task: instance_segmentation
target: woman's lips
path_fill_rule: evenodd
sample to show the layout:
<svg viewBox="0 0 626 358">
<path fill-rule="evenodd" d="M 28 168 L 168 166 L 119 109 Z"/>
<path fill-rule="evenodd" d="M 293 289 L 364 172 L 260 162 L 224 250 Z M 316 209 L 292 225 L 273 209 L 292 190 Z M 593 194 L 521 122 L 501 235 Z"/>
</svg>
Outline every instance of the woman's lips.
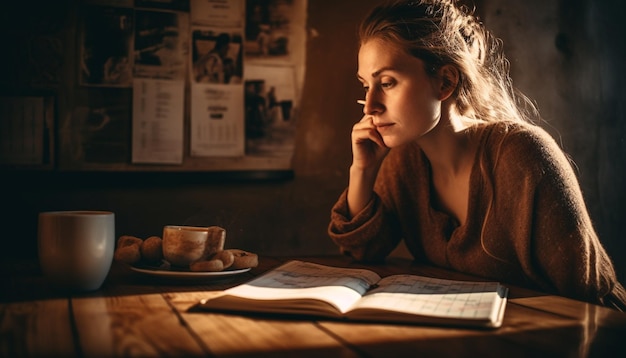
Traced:
<svg viewBox="0 0 626 358">
<path fill-rule="evenodd" d="M 375 124 L 377 130 L 380 131 L 384 131 L 390 129 L 393 125 L 393 123 L 382 123 L 378 124 Z"/>
</svg>

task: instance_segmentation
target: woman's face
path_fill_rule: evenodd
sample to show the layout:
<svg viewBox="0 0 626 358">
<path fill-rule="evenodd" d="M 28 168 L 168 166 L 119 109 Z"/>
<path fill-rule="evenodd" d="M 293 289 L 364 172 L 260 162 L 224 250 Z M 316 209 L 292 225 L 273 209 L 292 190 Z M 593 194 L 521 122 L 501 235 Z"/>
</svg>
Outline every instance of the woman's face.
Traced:
<svg viewBox="0 0 626 358">
<path fill-rule="evenodd" d="M 433 79 L 426 74 L 423 61 L 404 52 L 384 41 L 376 39 L 372 39 L 361 45 L 358 57 L 358 78 L 362 82 L 366 92 L 366 102 L 364 106 L 364 114 L 371 116 L 374 124 L 382 137 L 386 146 L 392 148 L 419 139 L 437 125 L 440 119 L 441 107 L 441 102 L 438 98 L 439 93 L 437 80 Z"/>
</svg>

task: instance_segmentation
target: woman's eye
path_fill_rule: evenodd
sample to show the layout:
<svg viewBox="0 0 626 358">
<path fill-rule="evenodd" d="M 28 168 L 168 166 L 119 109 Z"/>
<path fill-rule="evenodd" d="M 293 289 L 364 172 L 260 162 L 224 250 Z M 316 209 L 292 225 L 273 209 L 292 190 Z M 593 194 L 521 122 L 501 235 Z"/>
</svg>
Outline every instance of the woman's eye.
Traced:
<svg viewBox="0 0 626 358">
<path fill-rule="evenodd" d="M 367 93 L 369 91 L 369 87 L 367 86 L 363 86 L 364 91 Z"/>
<path fill-rule="evenodd" d="M 381 87 L 384 88 L 388 88 L 392 87 L 393 83 L 389 82 L 384 82 L 386 83 L 381 83 Z"/>
</svg>

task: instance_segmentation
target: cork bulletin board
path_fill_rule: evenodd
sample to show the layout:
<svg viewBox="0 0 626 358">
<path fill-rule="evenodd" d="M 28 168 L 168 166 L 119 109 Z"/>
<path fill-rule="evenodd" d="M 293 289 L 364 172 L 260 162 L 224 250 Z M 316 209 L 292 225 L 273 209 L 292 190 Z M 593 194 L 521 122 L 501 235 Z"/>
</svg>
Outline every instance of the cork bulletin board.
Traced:
<svg viewBox="0 0 626 358">
<path fill-rule="evenodd" d="M 301 91 L 303 85 L 306 36 L 306 0 L 181 0 L 161 1 L 139 0 L 86 0 L 54 18 L 62 18 L 54 29 L 47 29 L 37 36 L 24 39 L 29 53 L 36 54 L 39 45 L 54 51 L 45 58 L 58 65 L 37 79 L 36 87 L 48 89 L 52 96 L 8 95 L 1 97 L 3 147 L 0 153 L 0 165 L 51 169 L 62 171 L 183 171 L 191 172 L 291 171 Z M 17 122 L 29 127 L 30 132 L 18 128 Z M 15 136 L 19 130 L 31 137 Z M 32 120 L 19 122 L 30 116 Z"/>
</svg>

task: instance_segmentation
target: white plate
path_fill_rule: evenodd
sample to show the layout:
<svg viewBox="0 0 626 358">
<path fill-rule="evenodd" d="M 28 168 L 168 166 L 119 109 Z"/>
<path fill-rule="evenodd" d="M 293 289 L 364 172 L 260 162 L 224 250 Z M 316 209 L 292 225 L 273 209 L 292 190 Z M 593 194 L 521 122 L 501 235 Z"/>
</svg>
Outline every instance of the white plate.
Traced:
<svg viewBox="0 0 626 358">
<path fill-rule="evenodd" d="M 136 272 L 152 276 L 173 279 L 209 279 L 226 277 L 236 275 L 250 271 L 252 268 L 246 268 L 234 270 L 227 270 L 215 272 L 202 271 L 202 272 L 182 270 L 166 270 L 162 269 L 130 266 L 130 269 Z"/>
</svg>

